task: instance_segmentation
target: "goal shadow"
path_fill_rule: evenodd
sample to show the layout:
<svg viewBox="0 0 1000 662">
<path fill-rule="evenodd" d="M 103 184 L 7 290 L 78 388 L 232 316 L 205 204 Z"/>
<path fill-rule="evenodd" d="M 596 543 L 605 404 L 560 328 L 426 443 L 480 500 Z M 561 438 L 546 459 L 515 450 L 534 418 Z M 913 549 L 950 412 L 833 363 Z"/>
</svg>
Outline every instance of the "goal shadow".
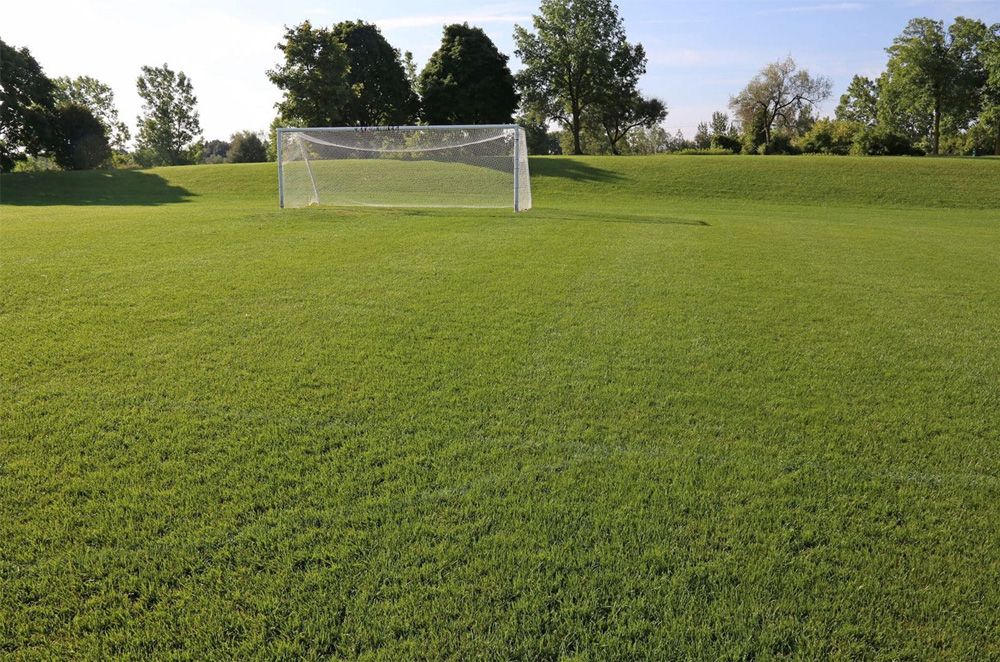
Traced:
<svg viewBox="0 0 1000 662">
<path fill-rule="evenodd" d="M 621 174 L 572 159 L 559 159 L 531 158 L 529 162 L 532 176 L 557 177 L 589 182 L 612 182 L 626 180 Z"/>
</svg>

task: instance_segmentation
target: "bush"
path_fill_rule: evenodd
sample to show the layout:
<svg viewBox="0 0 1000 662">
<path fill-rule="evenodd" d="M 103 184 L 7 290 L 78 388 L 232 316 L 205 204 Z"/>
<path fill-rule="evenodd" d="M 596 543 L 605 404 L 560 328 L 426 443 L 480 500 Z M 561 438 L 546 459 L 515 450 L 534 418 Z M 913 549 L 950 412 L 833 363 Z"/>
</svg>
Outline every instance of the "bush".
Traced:
<svg viewBox="0 0 1000 662">
<path fill-rule="evenodd" d="M 757 153 L 763 155 L 796 155 L 801 153 L 801 150 L 796 147 L 789 136 L 779 134 L 772 136 L 770 142 L 764 143 L 758 146 Z"/>
<path fill-rule="evenodd" d="M 857 135 L 851 149 L 851 154 L 856 155 L 879 156 L 917 155 L 922 155 L 923 151 L 915 148 L 910 140 L 905 136 L 882 126 L 862 129 Z"/>
<path fill-rule="evenodd" d="M 845 155 L 850 154 L 855 138 L 863 127 L 860 123 L 842 120 L 821 119 L 816 122 L 811 129 L 798 140 L 798 145 L 804 153 L 811 153 Z"/>
<path fill-rule="evenodd" d="M 683 155 L 725 155 L 730 156 L 738 153 L 727 149 L 711 148 L 704 149 L 694 148 L 687 148 L 676 151 L 675 153 Z"/>
<path fill-rule="evenodd" d="M 34 172 L 57 171 L 61 169 L 54 159 L 47 157 L 41 157 L 29 156 L 25 159 L 14 162 L 13 172 Z"/>
<path fill-rule="evenodd" d="M 739 154 L 742 149 L 742 143 L 736 138 L 723 134 L 719 134 L 712 137 L 711 145 L 712 149 L 728 151 L 735 154 Z"/>
</svg>

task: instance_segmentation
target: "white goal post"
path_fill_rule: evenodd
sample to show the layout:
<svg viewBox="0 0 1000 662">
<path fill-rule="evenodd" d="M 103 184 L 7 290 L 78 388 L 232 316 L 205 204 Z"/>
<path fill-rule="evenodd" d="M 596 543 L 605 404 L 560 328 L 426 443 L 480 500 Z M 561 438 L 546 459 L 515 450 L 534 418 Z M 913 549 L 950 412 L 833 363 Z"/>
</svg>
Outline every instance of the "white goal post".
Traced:
<svg viewBox="0 0 1000 662">
<path fill-rule="evenodd" d="M 516 212 L 531 209 L 530 178 L 524 129 L 516 125 L 446 125 L 439 126 L 342 127 L 320 128 L 277 128 L 277 152 L 280 207 L 302 207 L 310 205 L 351 205 L 417 207 L 456 207 L 513 208 Z"/>
</svg>

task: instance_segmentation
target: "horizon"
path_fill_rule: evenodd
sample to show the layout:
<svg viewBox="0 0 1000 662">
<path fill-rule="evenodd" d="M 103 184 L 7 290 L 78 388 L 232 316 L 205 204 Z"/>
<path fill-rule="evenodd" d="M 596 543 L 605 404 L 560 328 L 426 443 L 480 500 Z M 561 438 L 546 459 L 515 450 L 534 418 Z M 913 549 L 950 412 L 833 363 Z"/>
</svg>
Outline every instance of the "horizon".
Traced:
<svg viewBox="0 0 1000 662">
<path fill-rule="evenodd" d="M 63 0 L 49 3 L 51 19 L 39 22 L 28 7 L 17 5 L 5 11 L 4 40 L 16 48 L 27 47 L 49 77 L 88 75 L 112 86 L 120 116 L 134 134 L 141 103 L 134 85 L 141 66 L 166 64 L 189 75 L 197 98 L 204 140 L 227 139 L 238 130 L 267 131 L 281 93 L 267 78 L 265 72 L 279 63 L 283 28 L 309 20 L 315 25 L 330 26 L 342 20 L 358 19 L 377 24 L 393 48 L 412 52 L 419 71 L 439 45 L 445 24 L 466 22 L 483 29 L 510 60 L 509 66 L 515 74 L 522 66 L 514 53 L 514 24 L 530 27 L 539 2 L 494 3 L 472 10 L 453 0 L 428 5 L 374 0 L 361 14 L 342 1 L 325 8 L 304 0 L 295 0 L 277 6 L 256 0 L 200 3 L 184 0 L 168 7 L 104 0 L 83 6 Z M 750 4 L 715 0 L 700 3 L 635 1 L 618 3 L 629 41 L 642 43 L 648 56 L 647 71 L 640 83 L 643 93 L 665 100 L 669 113 L 663 125 L 668 132 L 693 137 L 698 123 L 709 120 L 713 111 L 728 111 L 728 101 L 766 64 L 790 55 L 811 74 L 828 76 L 833 81 L 833 95 L 819 107 L 820 116 L 830 115 L 854 74 L 876 77 L 884 68 L 887 48 L 910 19 L 924 16 L 950 23 L 957 15 L 979 19 L 988 24 L 1000 22 L 1000 3 L 972 0 L 895 0 L 888 2 L 800 2 L 780 0 Z M 93 35 L 93 43 L 81 46 L 81 35 Z"/>
</svg>

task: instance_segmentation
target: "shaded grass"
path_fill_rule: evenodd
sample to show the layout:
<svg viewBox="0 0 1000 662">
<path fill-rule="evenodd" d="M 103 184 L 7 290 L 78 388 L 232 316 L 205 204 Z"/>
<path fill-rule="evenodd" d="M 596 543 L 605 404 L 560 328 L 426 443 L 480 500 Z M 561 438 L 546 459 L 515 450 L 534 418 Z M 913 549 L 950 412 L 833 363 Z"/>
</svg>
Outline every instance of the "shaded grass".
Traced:
<svg viewBox="0 0 1000 662">
<path fill-rule="evenodd" d="M 996 162 L 862 159 L 718 159 L 745 169 L 690 159 L 533 159 L 533 212 L 334 209 L 277 210 L 274 169 L 258 165 L 173 168 L 145 173 L 190 194 L 190 202 L 153 206 L 3 207 L 0 228 L 2 354 L 0 370 L 0 652 L 30 656 L 280 656 L 696 658 L 821 657 L 989 658 L 998 650 L 1000 493 L 1000 306 Z M 54 195 L 54 180 L 3 176 L 3 198 Z M 809 191 L 787 186 L 792 163 L 802 164 L 797 187 L 812 187 L 819 205 L 779 204 Z M 937 185 L 924 181 L 927 164 L 944 169 Z M 850 174 L 881 167 L 882 180 Z"/>
</svg>

